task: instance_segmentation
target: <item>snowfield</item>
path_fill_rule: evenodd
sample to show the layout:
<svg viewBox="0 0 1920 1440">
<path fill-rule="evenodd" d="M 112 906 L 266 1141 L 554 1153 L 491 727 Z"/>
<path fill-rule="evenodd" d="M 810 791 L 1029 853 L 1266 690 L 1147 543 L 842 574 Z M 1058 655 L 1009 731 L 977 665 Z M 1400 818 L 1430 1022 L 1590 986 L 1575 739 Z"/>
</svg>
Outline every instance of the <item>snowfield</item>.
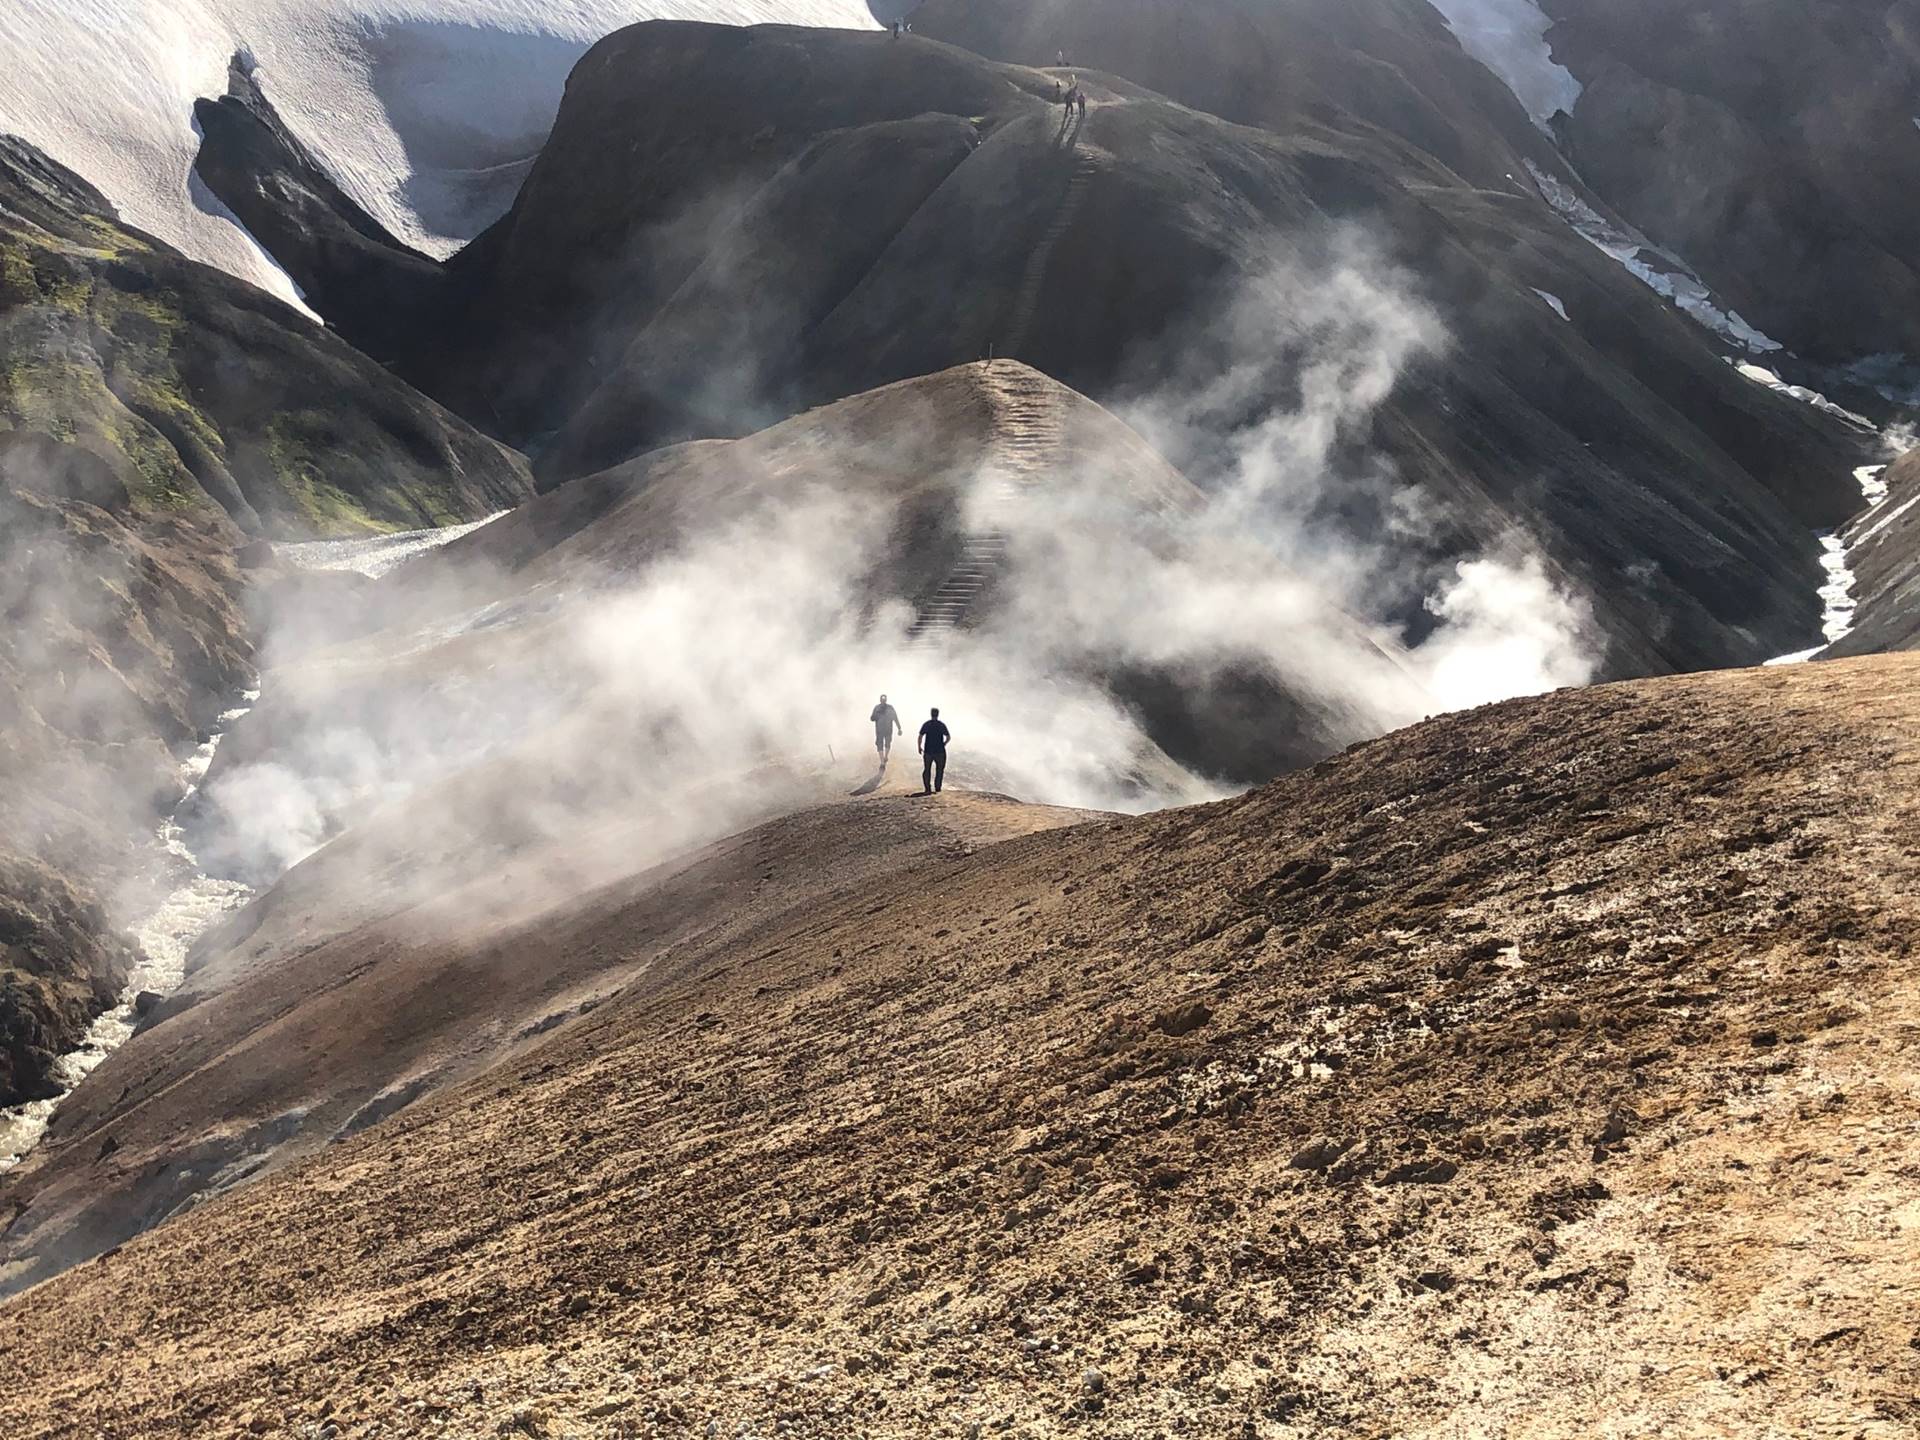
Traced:
<svg viewBox="0 0 1920 1440">
<path fill-rule="evenodd" d="M 573 63 L 594 41 L 627 24 L 651 18 L 875 28 L 865 0 L 7 0 L 0 24 L 7 64 L 0 74 L 0 132 L 19 134 L 103 190 L 128 222 L 203 260 L 297 304 L 293 284 L 221 205 L 189 176 L 198 145 L 191 116 L 194 99 L 225 94 L 229 63 L 238 52 L 250 56 L 262 87 L 289 125 L 351 195 L 403 240 L 436 256 L 448 254 L 504 212 L 548 130 Z"/>
</svg>

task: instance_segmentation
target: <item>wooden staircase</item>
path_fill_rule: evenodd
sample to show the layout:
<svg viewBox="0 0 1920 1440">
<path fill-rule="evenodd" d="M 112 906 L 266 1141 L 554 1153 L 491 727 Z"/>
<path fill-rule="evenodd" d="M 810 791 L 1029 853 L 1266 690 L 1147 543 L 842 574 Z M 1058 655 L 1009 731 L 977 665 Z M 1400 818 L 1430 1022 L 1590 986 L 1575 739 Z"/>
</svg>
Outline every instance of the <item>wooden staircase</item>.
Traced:
<svg viewBox="0 0 1920 1440">
<path fill-rule="evenodd" d="M 986 397 L 994 412 L 993 440 L 969 517 L 972 527 L 963 539 L 959 559 L 943 582 L 922 604 L 909 636 L 918 643 L 966 625 L 990 584 L 1005 567 L 1009 548 L 1009 525 L 1027 490 L 1038 484 L 1057 463 L 1063 440 L 1063 408 L 1058 389 L 1030 370 L 989 362 L 982 373 Z M 1079 215 L 1097 168 L 1089 157 L 1076 151 L 1070 161 L 1054 215 L 1030 252 L 999 354 L 1016 359 L 1029 339 L 1054 252 Z"/>
<path fill-rule="evenodd" d="M 969 516 L 972 527 L 962 541 L 960 557 L 940 586 L 923 604 L 910 634 L 915 641 L 923 641 L 966 624 L 987 587 L 1005 567 L 1010 542 L 1009 531 L 1029 491 L 1042 483 L 1056 465 L 1064 442 L 1064 404 L 1056 386 L 1023 367 L 990 363 L 981 371 L 985 396 L 994 413 L 993 439 Z"/>
<path fill-rule="evenodd" d="M 1029 339 L 1049 267 L 1058 244 L 1077 218 L 1097 168 L 1092 160 L 1084 154 L 1075 151 L 1067 182 L 1062 191 L 1055 215 L 1031 252 L 1008 324 L 1001 355 L 1018 359 Z"/>
</svg>

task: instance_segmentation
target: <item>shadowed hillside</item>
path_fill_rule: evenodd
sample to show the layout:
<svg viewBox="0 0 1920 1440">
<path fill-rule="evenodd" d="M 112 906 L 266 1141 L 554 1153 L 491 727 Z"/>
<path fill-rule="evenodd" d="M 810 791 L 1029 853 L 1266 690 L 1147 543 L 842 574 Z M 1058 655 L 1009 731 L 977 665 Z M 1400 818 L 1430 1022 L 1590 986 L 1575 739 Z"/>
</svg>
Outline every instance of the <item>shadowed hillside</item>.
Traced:
<svg viewBox="0 0 1920 1440">
<path fill-rule="evenodd" d="M 1908 0 L 1858 6 L 1842 0 L 1706 0 L 1680 9 L 1654 0 L 1545 0 L 1554 54 L 1585 87 L 1559 129 L 1574 165 L 1598 192 L 1657 241 L 1680 253 L 1760 327 L 1807 356 L 1842 364 L 1887 352 L 1920 357 L 1920 131 L 1913 123 L 1920 68 L 1920 6 Z"/>
</svg>

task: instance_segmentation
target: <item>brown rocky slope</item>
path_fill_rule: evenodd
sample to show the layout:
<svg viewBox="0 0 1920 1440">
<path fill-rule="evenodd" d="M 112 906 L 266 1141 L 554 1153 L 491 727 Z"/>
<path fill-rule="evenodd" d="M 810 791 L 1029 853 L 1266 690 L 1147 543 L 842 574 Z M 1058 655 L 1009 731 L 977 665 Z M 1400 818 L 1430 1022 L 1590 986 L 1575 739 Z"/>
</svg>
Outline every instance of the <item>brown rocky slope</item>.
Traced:
<svg viewBox="0 0 1920 1440">
<path fill-rule="evenodd" d="M 1920 664 L 1905 656 L 1629 684 L 1506 704 L 1399 733 L 1237 801 L 1134 821 L 1109 820 L 934 859 L 755 924 L 749 891 L 726 892 L 750 928 L 655 955 L 633 941 L 625 991 L 487 1076 L 196 1212 L 11 1302 L 0 1330 L 0 1423 L 17 1435 L 819 1435 L 1492 1434 L 1909 1434 L 1920 1406 L 1912 1132 L 1920 1040 L 1913 952 Z M 619 950 L 623 895 L 608 892 L 597 943 Z M 536 930 L 519 949 L 529 970 L 558 963 Z M 787 822 L 832 837 L 844 811 Z"/>
</svg>

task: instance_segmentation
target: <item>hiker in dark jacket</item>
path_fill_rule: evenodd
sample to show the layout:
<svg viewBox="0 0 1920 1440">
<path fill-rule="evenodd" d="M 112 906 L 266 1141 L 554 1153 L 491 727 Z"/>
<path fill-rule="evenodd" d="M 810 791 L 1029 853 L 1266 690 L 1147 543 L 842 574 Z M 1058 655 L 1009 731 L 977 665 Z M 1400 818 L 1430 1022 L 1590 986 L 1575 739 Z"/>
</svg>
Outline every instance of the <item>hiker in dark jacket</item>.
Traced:
<svg viewBox="0 0 1920 1440">
<path fill-rule="evenodd" d="M 949 729 L 940 719 L 940 710 L 933 708 L 930 719 L 919 730 L 918 747 L 923 760 L 923 794 L 930 795 L 942 790 L 947 759 L 947 748 L 951 737 Z"/>
</svg>

